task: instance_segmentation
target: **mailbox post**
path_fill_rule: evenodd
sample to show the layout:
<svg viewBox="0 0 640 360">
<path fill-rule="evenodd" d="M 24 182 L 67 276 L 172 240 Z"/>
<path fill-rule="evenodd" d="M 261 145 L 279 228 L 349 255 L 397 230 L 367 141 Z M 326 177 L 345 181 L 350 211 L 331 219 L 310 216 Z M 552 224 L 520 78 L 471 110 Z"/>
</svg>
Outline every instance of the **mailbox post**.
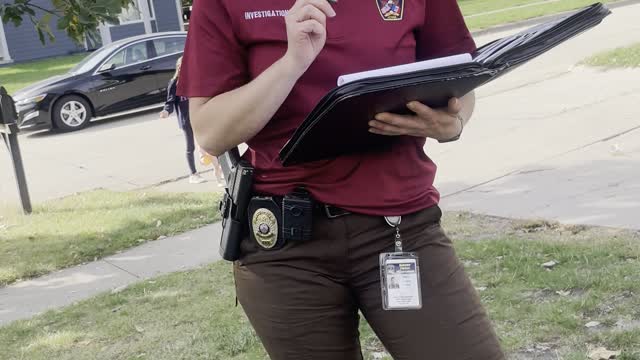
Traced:
<svg viewBox="0 0 640 360">
<path fill-rule="evenodd" d="M 22 207 L 25 214 L 30 214 L 32 210 L 23 164 L 18 141 L 18 134 L 19 130 L 16 122 L 17 116 L 14 100 L 8 94 L 4 87 L 0 87 L 0 133 L 6 145 L 11 156 Z"/>
</svg>

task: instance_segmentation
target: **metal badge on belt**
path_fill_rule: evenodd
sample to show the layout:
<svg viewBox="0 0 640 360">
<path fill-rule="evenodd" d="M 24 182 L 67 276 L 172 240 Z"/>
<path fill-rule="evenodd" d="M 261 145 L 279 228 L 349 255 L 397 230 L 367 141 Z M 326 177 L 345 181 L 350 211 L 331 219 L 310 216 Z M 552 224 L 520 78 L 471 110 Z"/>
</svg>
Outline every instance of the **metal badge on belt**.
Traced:
<svg viewBox="0 0 640 360">
<path fill-rule="evenodd" d="M 270 210 L 265 208 L 260 208 L 255 211 L 252 218 L 252 228 L 254 237 L 257 243 L 262 247 L 266 249 L 272 249 L 277 244 L 278 226 L 276 215 Z"/>
<path fill-rule="evenodd" d="M 251 238 L 262 248 L 268 250 L 272 250 L 280 247 L 281 243 L 282 222 L 281 217 L 281 210 L 277 203 L 270 197 L 255 197 L 250 200 L 248 211 L 249 222 L 251 229 Z"/>
</svg>

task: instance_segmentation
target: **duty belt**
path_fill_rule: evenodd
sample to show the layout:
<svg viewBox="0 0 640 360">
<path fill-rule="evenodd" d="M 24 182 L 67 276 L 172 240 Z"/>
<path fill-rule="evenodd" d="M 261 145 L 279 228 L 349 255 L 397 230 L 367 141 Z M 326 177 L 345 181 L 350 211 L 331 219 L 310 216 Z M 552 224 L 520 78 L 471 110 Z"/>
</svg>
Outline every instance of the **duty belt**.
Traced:
<svg viewBox="0 0 640 360">
<path fill-rule="evenodd" d="M 307 241 L 312 238 L 313 224 L 313 217 L 318 216 L 334 219 L 351 214 L 347 210 L 331 205 L 318 202 L 311 198 L 306 191 L 296 191 L 285 196 L 255 196 L 249 201 L 248 215 L 252 238 L 263 248 L 269 250 L 281 248 L 288 241 Z"/>
</svg>

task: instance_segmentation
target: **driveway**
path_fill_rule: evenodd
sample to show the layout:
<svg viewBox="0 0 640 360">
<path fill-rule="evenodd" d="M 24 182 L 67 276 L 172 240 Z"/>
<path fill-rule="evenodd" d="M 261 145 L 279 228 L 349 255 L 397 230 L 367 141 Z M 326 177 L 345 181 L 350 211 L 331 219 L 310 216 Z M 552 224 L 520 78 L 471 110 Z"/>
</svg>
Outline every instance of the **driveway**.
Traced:
<svg viewBox="0 0 640 360">
<path fill-rule="evenodd" d="M 127 190 L 146 186 L 188 175 L 188 170 L 184 153 L 184 138 L 175 118 L 159 119 L 156 111 L 135 116 L 95 122 L 82 131 L 60 134 L 45 132 L 23 134 L 19 139 L 33 203 L 38 202 L 96 188 L 106 188 L 118 190 Z M 3 148 L 0 152 L 0 204 L 17 203 L 17 191 L 8 153 Z"/>
</svg>

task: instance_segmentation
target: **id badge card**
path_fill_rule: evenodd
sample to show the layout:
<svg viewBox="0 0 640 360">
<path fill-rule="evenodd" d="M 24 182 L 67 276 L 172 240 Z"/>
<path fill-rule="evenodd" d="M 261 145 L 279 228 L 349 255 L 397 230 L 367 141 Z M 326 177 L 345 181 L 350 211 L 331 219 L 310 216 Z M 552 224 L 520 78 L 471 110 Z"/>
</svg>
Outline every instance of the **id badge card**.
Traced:
<svg viewBox="0 0 640 360">
<path fill-rule="evenodd" d="M 420 283 L 420 279 L 419 260 L 415 253 L 382 253 L 380 256 L 380 264 L 383 310 L 417 310 L 422 308 L 422 299 Z"/>
</svg>

